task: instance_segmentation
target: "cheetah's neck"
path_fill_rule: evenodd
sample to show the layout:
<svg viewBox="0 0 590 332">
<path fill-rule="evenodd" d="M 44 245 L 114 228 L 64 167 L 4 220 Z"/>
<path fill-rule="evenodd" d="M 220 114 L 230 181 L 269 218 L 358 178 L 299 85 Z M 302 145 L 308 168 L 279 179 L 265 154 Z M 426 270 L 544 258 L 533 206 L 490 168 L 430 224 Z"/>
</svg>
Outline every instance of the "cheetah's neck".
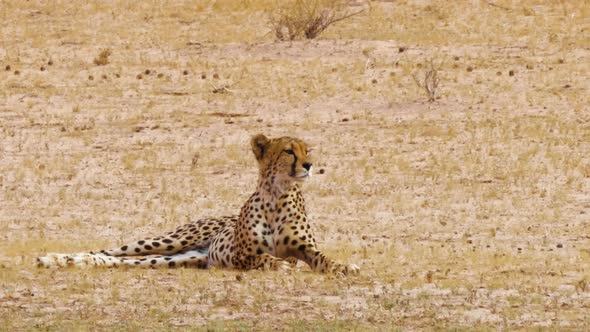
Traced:
<svg viewBox="0 0 590 332">
<path fill-rule="evenodd" d="M 299 184 L 295 182 L 291 181 L 282 181 L 278 180 L 273 177 L 265 177 L 259 181 L 257 190 L 260 194 L 263 200 L 271 206 L 269 207 L 273 210 L 276 208 L 277 204 L 284 196 L 290 192 L 298 192 L 301 190 Z"/>
</svg>

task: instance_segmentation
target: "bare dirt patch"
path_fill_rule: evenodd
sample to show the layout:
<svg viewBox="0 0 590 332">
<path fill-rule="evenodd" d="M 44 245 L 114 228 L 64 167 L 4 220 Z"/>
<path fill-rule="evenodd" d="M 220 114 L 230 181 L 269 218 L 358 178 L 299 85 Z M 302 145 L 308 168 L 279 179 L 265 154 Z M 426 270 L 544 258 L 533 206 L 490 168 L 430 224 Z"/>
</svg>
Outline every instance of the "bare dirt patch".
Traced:
<svg viewBox="0 0 590 332">
<path fill-rule="evenodd" d="M 333 25 L 317 41 L 275 42 L 266 19 L 272 1 L 227 1 L 163 4 L 106 2 L 68 3 L 4 2 L 1 8 L 0 97 L 0 325 L 8 330 L 57 329 L 143 330 L 148 329 L 346 330 L 518 328 L 588 329 L 590 301 L 590 156 L 588 4 L 583 1 L 563 3 L 539 2 L 516 5 L 512 2 L 434 5 L 418 2 L 371 2 L 365 13 Z M 314 145 L 316 175 L 304 188 L 320 247 L 340 261 L 357 263 L 363 271 L 359 277 L 340 278 L 312 273 L 304 265 L 292 274 L 211 270 L 38 270 L 33 258 L 49 251 L 74 252 L 114 246 L 130 240 L 159 233 L 200 217 L 235 213 L 254 188 L 257 168 L 248 146 L 249 136 L 258 133 L 299 136 Z M 413 76 L 426 68 L 430 58 L 442 62 L 438 75 L 440 82 L 434 103 L 414 84 Z M 104 61 L 96 57 L 106 49 L 111 51 Z"/>
</svg>

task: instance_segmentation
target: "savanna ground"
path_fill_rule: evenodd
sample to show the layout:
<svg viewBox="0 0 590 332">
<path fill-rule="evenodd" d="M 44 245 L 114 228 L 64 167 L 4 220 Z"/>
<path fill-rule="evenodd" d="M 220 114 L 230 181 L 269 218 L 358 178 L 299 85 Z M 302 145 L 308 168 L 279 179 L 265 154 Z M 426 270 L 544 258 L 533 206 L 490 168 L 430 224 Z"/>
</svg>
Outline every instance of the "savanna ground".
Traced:
<svg viewBox="0 0 590 332">
<path fill-rule="evenodd" d="M 276 2 L 220 0 L 187 2 L 63 1 L 3 1 L 0 5 L 0 214 L 0 330 L 164 330 L 168 329 L 291 330 L 538 329 L 581 330 L 590 328 L 590 93 L 590 3 L 586 1 L 373 2 L 352 8 L 366 11 L 329 28 L 314 41 L 275 42 L 267 18 Z M 304 187 L 320 248 L 342 262 L 357 262 L 363 274 L 346 278 L 313 273 L 301 263 L 294 273 L 222 270 L 36 269 L 34 257 L 50 252 L 76 252 L 116 246 L 147 235 L 155 235 L 198 217 L 236 213 L 254 187 L 258 171 L 247 140 L 256 133 L 302 137 L 315 146 L 315 176 Z M 441 67 L 437 101 L 430 103 L 412 78 L 428 69 L 429 59 Z M 108 48 L 111 56 L 98 56 Z"/>
</svg>

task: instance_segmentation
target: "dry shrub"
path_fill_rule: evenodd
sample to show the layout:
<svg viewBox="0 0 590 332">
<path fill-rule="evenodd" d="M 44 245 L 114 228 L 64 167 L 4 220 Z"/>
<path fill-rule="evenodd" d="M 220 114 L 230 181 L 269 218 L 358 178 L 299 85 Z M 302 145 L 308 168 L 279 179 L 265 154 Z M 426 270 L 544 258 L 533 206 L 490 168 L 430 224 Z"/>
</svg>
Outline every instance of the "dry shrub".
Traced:
<svg viewBox="0 0 590 332">
<path fill-rule="evenodd" d="M 100 52 L 94 60 L 94 64 L 100 66 L 108 64 L 109 60 L 109 57 L 112 53 L 111 49 L 109 49 L 107 48 L 100 51 Z"/>
<path fill-rule="evenodd" d="M 440 77 L 439 79 L 438 73 L 443 64 L 442 60 L 439 64 L 435 64 L 435 60 L 430 59 L 426 61 L 426 67 L 422 73 L 415 73 L 413 76 L 414 81 L 419 88 L 424 90 L 428 98 L 428 102 L 434 102 L 436 98 L 436 92 L 440 82 Z"/>
<path fill-rule="evenodd" d="M 270 22 L 273 31 L 277 39 L 284 41 L 304 38 L 311 39 L 315 38 L 331 25 L 335 23 L 351 17 L 364 11 L 348 12 L 347 1 L 339 0 L 293 0 L 289 1 L 283 1 L 275 6 L 270 15 Z"/>
</svg>

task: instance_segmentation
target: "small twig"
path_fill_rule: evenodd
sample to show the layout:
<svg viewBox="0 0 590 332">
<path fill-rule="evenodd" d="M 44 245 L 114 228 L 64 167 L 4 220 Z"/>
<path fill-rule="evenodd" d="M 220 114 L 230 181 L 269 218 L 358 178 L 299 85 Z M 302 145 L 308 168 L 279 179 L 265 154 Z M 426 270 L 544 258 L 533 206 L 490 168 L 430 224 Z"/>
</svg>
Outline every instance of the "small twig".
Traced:
<svg viewBox="0 0 590 332">
<path fill-rule="evenodd" d="M 345 15 L 341 17 L 331 20 L 330 23 L 331 24 L 338 22 L 351 17 L 359 14 L 365 11 L 363 10 L 365 9 L 360 9 L 362 10 L 349 14 Z"/>
<path fill-rule="evenodd" d="M 227 93 L 231 93 L 235 91 L 233 90 L 228 88 L 230 87 L 226 85 L 218 87 L 219 86 L 212 85 L 213 87 L 212 93 L 222 93 L 220 94 Z"/>
<path fill-rule="evenodd" d="M 513 10 L 510 8 L 498 5 L 487 0 L 484 1 L 484 2 L 489 5 L 494 7 L 509 11 L 509 10 Z"/>
</svg>

